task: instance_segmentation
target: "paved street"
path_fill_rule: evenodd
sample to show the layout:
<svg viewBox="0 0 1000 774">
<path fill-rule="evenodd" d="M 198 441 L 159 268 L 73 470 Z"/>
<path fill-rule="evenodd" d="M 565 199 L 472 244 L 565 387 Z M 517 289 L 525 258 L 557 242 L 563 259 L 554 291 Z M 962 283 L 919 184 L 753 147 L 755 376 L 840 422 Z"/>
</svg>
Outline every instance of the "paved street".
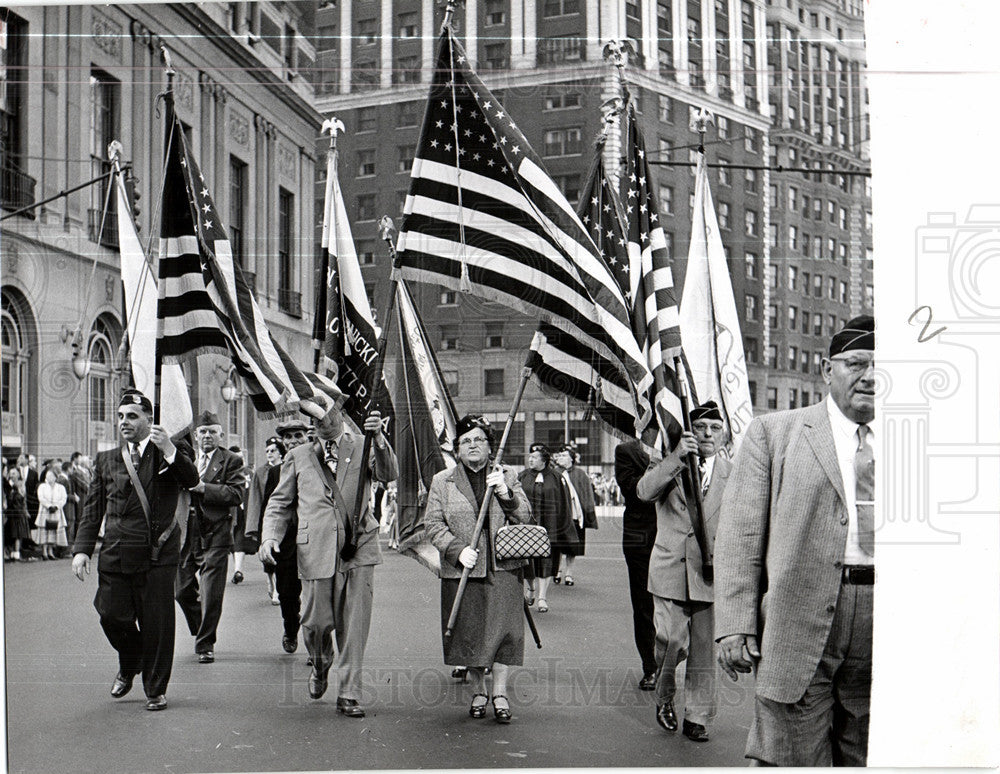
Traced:
<svg viewBox="0 0 1000 774">
<path fill-rule="evenodd" d="M 414 561 L 388 550 L 376 574 L 375 614 L 366 659 L 367 719 L 353 721 L 335 713 L 336 680 L 320 702 L 308 699 L 305 650 L 287 656 L 280 648 L 280 615 L 267 599 L 263 574 L 256 559 L 248 556 L 243 585 L 228 584 L 214 665 L 198 665 L 179 609 L 175 660 L 165 713 L 146 712 L 140 682 L 125 699 L 115 702 L 108 694 L 117 661 L 100 628 L 92 602 L 96 588 L 96 570 L 81 584 L 71 576 L 69 560 L 4 565 L 9 771 L 14 772 L 209 772 L 337 769 L 744 765 L 742 753 L 749 721 L 751 694 L 746 685 L 721 681 L 720 712 L 708 745 L 663 733 L 655 724 L 653 697 L 634 688 L 640 674 L 633 641 L 625 568 L 620 549 L 620 519 L 602 519 L 600 531 L 588 533 L 587 556 L 577 562 L 574 588 L 554 587 L 549 596 L 550 613 L 535 616 L 544 646 L 537 650 L 529 638 L 523 667 L 512 670 L 512 726 L 468 717 L 469 688 L 453 680 L 441 660 L 438 579 Z"/>
</svg>

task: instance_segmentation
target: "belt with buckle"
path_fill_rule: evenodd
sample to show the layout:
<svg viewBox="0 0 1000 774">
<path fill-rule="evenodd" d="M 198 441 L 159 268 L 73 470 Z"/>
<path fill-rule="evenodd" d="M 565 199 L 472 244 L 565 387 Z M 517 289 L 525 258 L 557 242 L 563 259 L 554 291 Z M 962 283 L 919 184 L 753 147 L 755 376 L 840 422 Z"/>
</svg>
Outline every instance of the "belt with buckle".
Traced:
<svg viewBox="0 0 1000 774">
<path fill-rule="evenodd" d="M 845 565 L 842 570 L 842 583 L 853 585 L 874 585 L 875 579 L 875 569 L 873 565 Z"/>
</svg>

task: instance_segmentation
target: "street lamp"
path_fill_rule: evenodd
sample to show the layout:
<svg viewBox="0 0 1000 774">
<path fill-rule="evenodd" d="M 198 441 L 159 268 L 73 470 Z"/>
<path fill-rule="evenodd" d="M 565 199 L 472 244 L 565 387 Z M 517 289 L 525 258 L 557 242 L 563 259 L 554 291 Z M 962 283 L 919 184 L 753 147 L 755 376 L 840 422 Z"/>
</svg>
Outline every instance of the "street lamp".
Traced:
<svg viewBox="0 0 1000 774">
<path fill-rule="evenodd" d="M 91 363 L 84 345 L 81 326 L 78 325 L 75 329 L 71 330 L 64 323 L 60 332 L 60 338 L 63 343 L 70 342 L 72 350 L 71 365 L 74 376 L 81 381 L 87 377 L 91 369 Z"/>
<path fill-rule="evenodd" d="M 235 369 L 232 365 L 228 369 L 224 366 L 216 364 L 214 369 L 220 371 L 226 374 L 225 379 L 220 387 L 221 396 L 224 402 L 228 404 L 233 402 L 236 398 L 238 393 L 238 389 L 234 378 L 235 374 Z"/>
</svg>

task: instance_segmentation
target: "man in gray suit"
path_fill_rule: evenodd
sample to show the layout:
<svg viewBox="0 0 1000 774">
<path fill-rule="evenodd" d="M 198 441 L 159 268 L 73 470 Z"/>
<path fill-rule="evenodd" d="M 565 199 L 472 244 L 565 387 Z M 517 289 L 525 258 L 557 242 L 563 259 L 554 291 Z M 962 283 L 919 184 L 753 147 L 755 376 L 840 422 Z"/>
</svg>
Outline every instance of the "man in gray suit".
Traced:
<svg viewBox="0 0 1000 774">
<path fill-rule="evenodd" d="M 302 633 L 313 666 L 308 688 L 311 698 L 319 699 L 327 689 L 327 676 L 333 662 L 332 632 L 336 635 L 342 673 L 336 709 L 350 718 L 364 718 L 365 712 L 360 704 L 363 655 L 371 620 L 375 565 L 382 563 L 377 519 L 370 511 L 370 491 L 373 479 L 387 483 L 397 477 L 396 458 L 381 430 L 379 412 L 372 412 L 364 423 L 364 431 L 374 433 L 369 470 L 362 471 L 363 437 L 346 430 L 340 408 L 333 408 L 316 425 L 318 440 L 289 451 L 282 464 L 279 482 L 266 506 L 261 537 L 260 559 L 275 562 L 275 552 L 298 511 L 296 541 L 299 577 L 302 581 Z M 359 487 L 363 487 L 361 513 L 353 513 Z"/>
<path fill-rule="evenodd" d="M 756 669 L 756 702 L 745 756 L 761 764 L 789 766 L 866 766 L 870 704 L 874 554 L 874 465 L 870 425 L 874 418 L 874 318 L 865 316 L 852 319 L 831 341 L 829 357 L 823 360 L 823 376 L 831 391 L 827 400 L 806 408 L 774 413 L 752 420 L 729 479 L 717 534 L 715 616 L 720 665 L 732 679 Z"/>
<path fill-rule="evenodd" d="M 690 412 L 693 433 L 683 433 L 676 447 L 660 461 L 653 463 L 639 481 L 636 490 L 639 498 L 656 504 L 657 532 L 649 563 L 648 590 L 653 596 L 657 669 L 656 687 L 657 723 L 668 732 L 677 731 L 677 719 L 673 703 L 676 692 L 676 667 L 686 659 L 683 734 L 693 741 L 708 742 L 707 726 L 716 715 L 717 689 L 712 610 L 713 592 L 711 582 L 703 574 L 703 558 L 693 529 L 680 473 L 687 468 L 686 456 L 697 454 L 703 502 L 705 536 L 710 559 L 723 495 L 731 467 L 729 461 L 716 456 L 725 441 L 725 425 L 717 403 L 710 401 Z"/>
</svg>

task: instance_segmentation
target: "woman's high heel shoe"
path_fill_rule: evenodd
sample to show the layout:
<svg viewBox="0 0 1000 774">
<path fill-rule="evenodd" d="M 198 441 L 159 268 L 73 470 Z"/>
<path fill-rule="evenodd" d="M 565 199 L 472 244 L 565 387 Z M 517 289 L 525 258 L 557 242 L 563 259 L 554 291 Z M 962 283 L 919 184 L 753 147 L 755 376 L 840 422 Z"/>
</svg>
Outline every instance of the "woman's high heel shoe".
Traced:
<svg viewBox="0 0 1000 774">
<path fill-rule="evenodd" d="M 475 693 L 472 698 L 472 703 L 469 709 L 469 714 L 472 718 L 481 719 L 485 717 L 487 705 L 489 698 L 487 694 L 481 693 Z M 485 700 L 480 704 L 476 703 L 476 699 L 481 697 Z"/>
<path fill-rule="evenodd" d="M 510 724 L 512 717 L 509 707 L 509 702 L 506 696 L 497 694 L 492 700 L 495 718 L 498 723 L 505 724 Z M 501 699 L 508 705 L 505 707 L 497 707 L 497 699 Z"/>
</svg>

